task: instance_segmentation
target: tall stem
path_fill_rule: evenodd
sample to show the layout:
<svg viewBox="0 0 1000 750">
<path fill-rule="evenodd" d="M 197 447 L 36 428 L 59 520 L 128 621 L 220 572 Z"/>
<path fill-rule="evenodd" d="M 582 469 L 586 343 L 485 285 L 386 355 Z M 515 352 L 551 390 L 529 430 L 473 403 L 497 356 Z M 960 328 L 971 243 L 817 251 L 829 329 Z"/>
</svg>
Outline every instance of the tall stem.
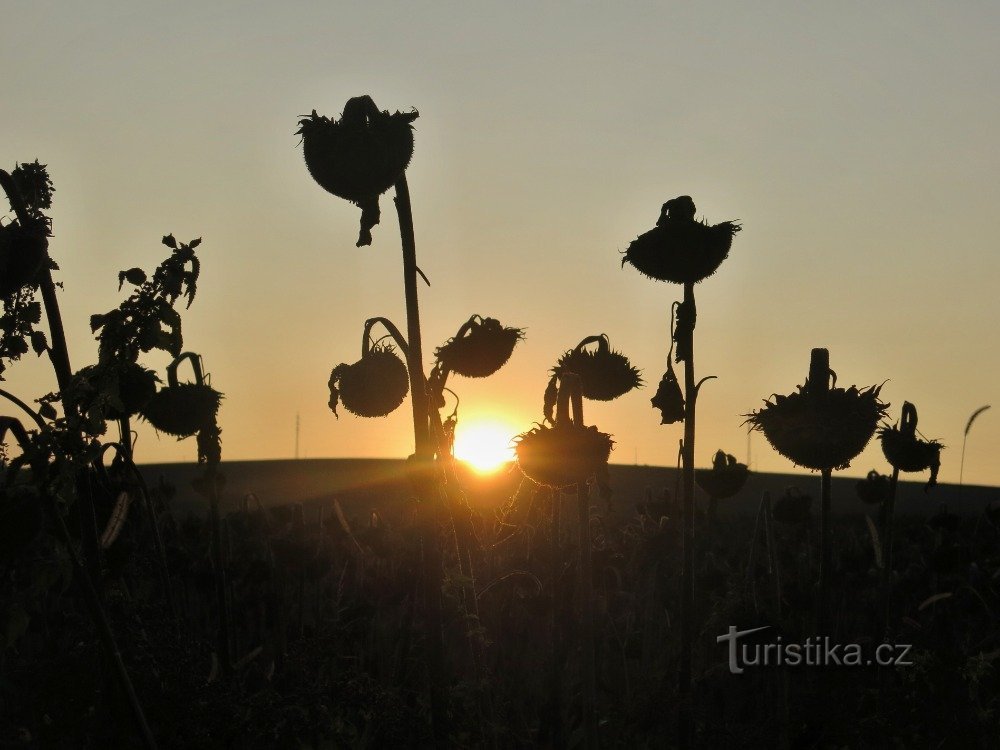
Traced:
<svg viewBox="0 0 1000 750">
<path fill-rule="evenodd" d="M 422 343 L 419 316 L 416 253 L 412 210 L 405 173 L 395 183 L 395 204 L 398 216 L 403 258 L 404 285 L 407 319 L 407 345 L 406 356 L 413 416 L 417 483 L 425 497 L 418 497 L 421 507 L 421 529 L 423 557 L 423 590 L 426 610 L 425 621 L 431 714 L 431 728 L 435 744 L 442 747 L 446 738 L 445 674 L 442 631 L 442 606 L 441 599 L 442 555 L 439 537 L 439 505 L 434 494 L 426 491 L 434 453 L 430 432 L 428 404 L 422 358 Z"/>
<path fill-rule="evenodd" d="M 589 489 L 585 480 L 577 483 L 577 492 L 579 523 L 579 543 L 581 618 L 582 657 L 581 661 L 583 689 L 582 694 L 582 704 L 583 722 L 585 729 L 585 745 L 588 750 L 598 747 L 598 727 L 596 711 L 596 662 L 593 579 L 593 571 L 591 547 Z"/>
<path fill-rule="evenodd" d="M 680 704 L 678 720 L 678 745 L 682 748 L 690 747 L 692 737 L 691 700 L 693 620 L 694 599 L 693 591 L 694 535 L 694 492 L 695 414 L 697 393 L 694 370 L 693 333 L 695 322 L 695 302 L 693 283 L 684 283 L 684 303 L 692 324 L 683 331 L 687 341 L 684 377 L 685 408 L 684 439 L 682 451 L 683 471 L 682 481 L 683 495 L 683 562 L 681 584 L 681 647 L 679 673 L 679 692 Z"/>
<path fill-rule="evenodd" d="M 899 472 L 899 468 L 894 468 L 891 478 L 889 492 L 884 504 L 883 551 L 882 590 L 883 608 L 883 616 L 882 620 L 883 632 L 888 637 L 891 615 L 891 595 L 893 560 L 893 542 L 894 508 L 897 491 Z"/>
<path fill-rule="evenodd" d="M 819 635 L 829 635 L 828 629 L 829 621 L 829 584 L 831 561 L 831 486 L 832 470 L 828 468 L 821 470 L 821 508 L 820 531 L 820 567 L 818 600 L 817 631 Z"/>
</svg>

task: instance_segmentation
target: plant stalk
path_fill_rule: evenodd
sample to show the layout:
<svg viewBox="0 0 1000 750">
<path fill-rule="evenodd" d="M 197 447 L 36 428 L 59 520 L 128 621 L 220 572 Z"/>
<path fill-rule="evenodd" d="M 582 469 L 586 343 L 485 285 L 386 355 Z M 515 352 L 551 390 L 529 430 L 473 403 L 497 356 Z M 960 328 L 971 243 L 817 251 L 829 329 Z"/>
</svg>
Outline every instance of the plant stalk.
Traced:
<svg viewBox="0 0 1000 750">
<path fill-rule="evenodd" d="M 828 631 L 829 621 L 829 583 L 832 560 L 831 555 L 831 486 L 832 470 L 828 468 L 821 470 L 821 507 L 820 530 L 820 566 L 818 600 L 817 635 L 831 635 Z"/>
<path fill-rule="evenodd" d="M 683 470 L 682 475 L 683 502 L 682 537 L 683 562 L 681 581 L 681 604 L 680 608 L 681 630 L 679 682 L 678 744 L 681 749 L 690 747 L 692 742 L 691 697 L 694 601 L 693 586 L 694 546 L 694 498 L 695 476 L 694 468 L 696 407 L 697 391 L 695 383 L 693 341 L 694 320 L 696 311 L 693 283 L 684 283 L 683 303 L 688 309 L 692 324 L 683 334 L 687 339 L 686 356 L 684 363 L 685 397 L 684 436 L 682 451 Z"/>
<path fill-rule="evenodd" d="M 436 745 L 442 746 L 446 739 L 446 680 L 443 645 L 441 588 L 442 580 L 442 554 L 439 536 L 440 508 L 434 493 L 426 490 L 433 481 L 433 444 L 430 433 L 429 414 L 422 357 L 422 341 L 420 329 L 415 238 L 411 204 L 406 176 L 404 172 L 395 183 L 395 204 L 398 217 L 403 259 L 404 288 L 407 318 L 407 349 L 405 354 L 409 376 L 414 429 L 416 483 L 420 507 L 423 560 L 423 589 L 425 604 L 425 637 L 427 648 L 432 735 Z"/>
</svg>

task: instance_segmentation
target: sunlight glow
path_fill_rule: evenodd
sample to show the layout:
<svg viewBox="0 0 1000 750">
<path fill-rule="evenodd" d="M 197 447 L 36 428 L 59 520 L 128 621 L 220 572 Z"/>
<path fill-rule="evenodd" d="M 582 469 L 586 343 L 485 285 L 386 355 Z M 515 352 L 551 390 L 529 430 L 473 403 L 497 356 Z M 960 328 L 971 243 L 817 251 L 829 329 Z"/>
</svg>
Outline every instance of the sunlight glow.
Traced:
<svg viewBox="0 0 1000 750">
<path fill-rule="evenodd" d="M 491 473 L 515 458 L 511 442 L 515 431 L 501 422 L 491 421 L 475 421 L 467 425 L 460 422 L 457 429 L 454 450 L 456 458 L 465 462 L 480 473 Z"/>
</svg>

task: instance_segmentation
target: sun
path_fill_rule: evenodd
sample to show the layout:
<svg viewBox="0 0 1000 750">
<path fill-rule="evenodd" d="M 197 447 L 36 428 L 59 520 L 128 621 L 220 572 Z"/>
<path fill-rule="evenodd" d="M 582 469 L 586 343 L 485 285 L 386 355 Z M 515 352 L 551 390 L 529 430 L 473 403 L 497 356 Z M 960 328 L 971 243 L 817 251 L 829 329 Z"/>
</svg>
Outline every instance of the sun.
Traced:
<svg viewBox="0 0 1000 750">
<path fill-rule="evenodd" d="M 516 431 L 501 422 L 493 421 L 476 421 L 465 425 L 460 421 L 456 431 L 454 450 L 456 458 L 463 461 L 480 473 L 489 473 L 514 460 L 514 453 L 511 441 Z"/>
</svg>

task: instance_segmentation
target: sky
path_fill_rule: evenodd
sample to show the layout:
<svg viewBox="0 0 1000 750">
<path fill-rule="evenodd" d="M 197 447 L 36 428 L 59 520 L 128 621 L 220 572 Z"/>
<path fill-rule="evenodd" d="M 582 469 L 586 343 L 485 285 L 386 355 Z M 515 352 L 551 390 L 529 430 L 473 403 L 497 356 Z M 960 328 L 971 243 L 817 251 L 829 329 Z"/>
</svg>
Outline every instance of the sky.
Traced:
<svg viewBox="0 0 1000 750">
<path fill-rule="evenodd" d="M 404 456 L 412 451 L 411 415 L 406 407 L 381 420 L 331 415 L 326 383 L 333 366 L 358 359 L 364 319 L 384 315 L 405 329 L 398 230 L 389 196 L 371 248 L 355 248 L 359 209 L 322 191 L 308 176 L 294 132 L 303 113 L 338 116 L 348 98 L 367 92 L 383 110 L 418 110 L 415 153 L 407 174 L 413 205 L 419 265 L 432 284 L 420 289 L 425 359 L 475 312 L 527 330 L 506 368 L 485 382 L 454 379 L 463 427 L 497 420 L 520 432 L 540 420 L 547 369 L 585 336 L 603 333 L 643 371 L 647 386 L 612 403 L 588 403 L 585 418 L 616 438 L 615 463 L 675 465 L 682 425 L 661 426 L 649 402 L 667 360 L 670 306 L 682 290 L 620 267 L 621 254 L 635 236 L 653 227 L 663 201 L 687 193 L 708 221 L 740 220 L 744 226 L 719 273 L 697 286 L 696 375 L 716 375 L 699 397 L 696 460 L 705 466 L 719 447 L 761 471 L 794 470 L 755 433 L 749 444 L 742 416 L 805 380 L 811 347 L 828 347 L 840 386 L 881 384 L 894 421 L 905 399 L 917 404 L 922 434 L 943 441 L 941 482 L 958 481 L 964 423 L 975 408 L 992 403 L 968 436 L 964 482 L 1000 486 L 1000 350 L 995 346 L 1000 262 L 993 222 L 1000 204 L 1000 57 L 994 44 L 1000 9 L 995 3 L 495 3 L 29 2 L 5 1 L 1 53 L 0 166 L 40 159 L 56 184 L 50 252 L 60 265 L 61 303 L 75 369 L 97 360 L 88 317 L 118 305 L 117 273 L 133 265 L 151 269 L 166 256 L 160 236 L 202 237 L 199 296 L 184 316 L 185 348 L 199 352 L 225 400 L 220 415 L 225 460 L 293 457 L 298 413 L 300 456 Z M 4 387 L 29 400 L 56 388 L 50 367 L 30 354 L 10 367 Z M 140 427 L 136 453 L 141 462 L 195 460 L 196 446 Z M 875 442 L 844 473 L 858 476 L 887 467 Z M 142 360 L 163 372 L 167 355 Z"/>
</svg>

